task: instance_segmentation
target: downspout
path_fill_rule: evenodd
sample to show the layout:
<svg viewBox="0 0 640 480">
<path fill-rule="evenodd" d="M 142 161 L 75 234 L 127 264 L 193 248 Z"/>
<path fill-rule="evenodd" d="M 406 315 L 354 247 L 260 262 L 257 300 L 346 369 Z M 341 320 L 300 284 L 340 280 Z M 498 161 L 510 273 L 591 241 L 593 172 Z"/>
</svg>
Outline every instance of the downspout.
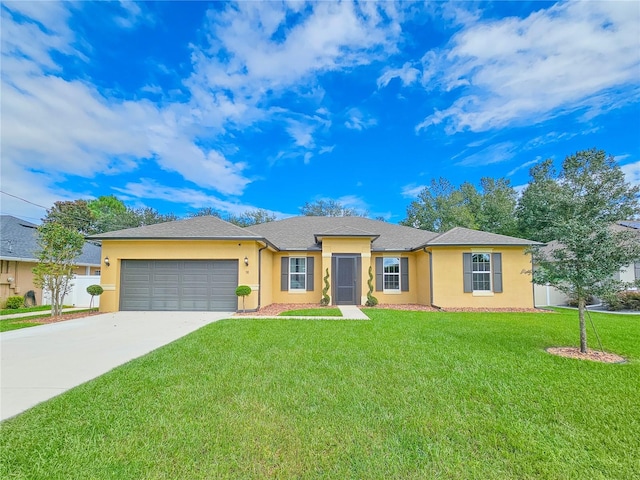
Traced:
<svg viewBox="0 0 640 480">
<path fill-rule="evenodd" d="M 433 290 L 433 275 L 432 256 L 432 252 L 428 251 L 427 251 L 426 247 L 423 247 L 423 251 L 429 255 L 429 269 L 430 291 L 430 300 L 431 306 L 438 308 L 434 303 Z"/>
<path fill-rule="evenodd" d="M 261 286 L 262 284 L 261 275 L 262 259 L 261 252 L 265 249 L 269 247 L 265 243 L 265 246 L 260 248 L 258 251 L 258 262 L 259 260 L 258 269 L 258 282 L 259 280 L 258 289 L 258 299 L 257 310 L 259 310 L 261 306 Z"/>
<path fill-rule="evenodd" d="M 531 272 L 532 276 L 531 283 L 532 283 L 533 307 L 536 308 L 535 287 L 535 283 L 533 282 L 534 266 L 534 257 L 533 252 L 530 252 L 531 258 L 531 263 L 532 267 Z M 546 287 L 547 305 L 548 307 L 549 305 L 549 287 L 547 283 Z"/>
</svg>

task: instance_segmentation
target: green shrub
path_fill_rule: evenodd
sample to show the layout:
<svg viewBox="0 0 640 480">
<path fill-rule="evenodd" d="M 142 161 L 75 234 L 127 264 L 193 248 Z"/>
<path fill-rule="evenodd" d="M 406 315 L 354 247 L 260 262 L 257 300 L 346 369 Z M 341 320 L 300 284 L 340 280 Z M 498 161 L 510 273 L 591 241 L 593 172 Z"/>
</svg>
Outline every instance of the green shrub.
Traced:
<svg viewBox="0 0 640 480">
<path fill-rule="evenodd" d="M 6 308 L 9 309 L 18 309 L 23 307 L 24 305 L 24 298 L 23 296 L 15 295 L 17 296 L 12 296 L 7 298 L 6 303 Z"/>
<path fill-rule="evenodd" d="M 104 291 L 102 287 L 99 285 L 91 285 L 86 288 L 87 293 L 88 293 L 92 296 L 97 296 L 101 295 Z"/>
<path fill-rule="evenodd" d="M 370 266 L 368 271 L 369 275 L 369 278 L 367 283 L 369 288 L 368 292 L 367 293 L 367 300 L 365 304 L 365 306 L 369 307 L 373 307 L 377 305 L 378 303 L 378 299 L 372 294 L 373 292 L 373 273 L 372 266 Z"/>
<path fill-rule="evenodd" d="M 243 313 L 245 310 L 245 297 L 251 293 L 251 287 L 246 285 L 241 285 L 237 287 L 235 291 L 236 295 L 242 297 L 243 307 Z"/>
<path fill-rule="evenodd" d="M 571 307 L 578 307 L 578 301 L 577 297 L 573 296 L 571 296 L 567 301 L 567 305 Z M 585 305 L 591 305 L 595 302 L 593 296 L 590 295 L 586 297 L 585 301 Z"/>
<path fill-rule="evenodd" d="M 95 284 L 88 286 L 86 289 L 87 293 L 91 294 L 90 308 L 93 308 L 93 300 L 95 296 L 99 296 L 104 292 L 103 288 L 100 285 Z"/>
<path fill-rule="evenodd" d="M 320 304 L 323 306 L 328 306 L 330 303 L 330 297 L 328 293 L 330 286 L 328 279 L 329 279 L 329 271 L 327 267 L 326 272 L 326 274 L 324 278 L 324 282 L 325 286 L 322 291 L 322 296 Z"/>
<path fill-rule="evenodd" d="M 608 310 L 612 311 L 623 310 L 633 310 L 637 311 L 640 310 L 640 291 L 622 291 L 608 297 L 604 301 Z"/>
</svg>

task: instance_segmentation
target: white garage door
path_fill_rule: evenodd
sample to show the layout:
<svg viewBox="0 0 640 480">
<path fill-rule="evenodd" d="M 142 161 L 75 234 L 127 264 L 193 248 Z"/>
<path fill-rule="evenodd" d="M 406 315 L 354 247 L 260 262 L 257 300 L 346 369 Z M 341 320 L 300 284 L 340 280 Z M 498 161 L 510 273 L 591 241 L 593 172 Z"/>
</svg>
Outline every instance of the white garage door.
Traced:
<svg viewBox="0 0 640 480">
<path fill-rule="evenodd" d="M 120 310 L 163 311 L 237 311 L 237 297 L 234 291 L 238 285 L 238 260 L 123 260 L 121 267 L 120 298 Z"/>
</svg>

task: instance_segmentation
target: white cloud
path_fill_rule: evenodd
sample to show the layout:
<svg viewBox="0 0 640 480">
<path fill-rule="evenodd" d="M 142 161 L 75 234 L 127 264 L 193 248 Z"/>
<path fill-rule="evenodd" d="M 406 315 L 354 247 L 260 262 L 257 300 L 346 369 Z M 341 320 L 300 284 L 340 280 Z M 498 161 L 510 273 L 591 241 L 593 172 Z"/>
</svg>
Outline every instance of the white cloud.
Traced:
<svg viewBox="0 0 640 480">
<path fill-rule="evenodd" d="M 447 91 L 459 88 L 463 94 L 447 109 L 435 111 L 416 127 L 416 131 L 443 123 L 448 134 L 466 130 L 483 131 L 515 124 L 530 124 L 580 109 L 590 113 L 584 118 L 638 101 L 637 74 L 640 63 L 640 38 L 636 32 L 640 20 L 640 10 L 635 2 L 565 2 L 537 11 L 523 19 L 512 17 L 469 24 L 453 37 L 445 50 L 428 52 L 424 59 L 423 81 L 429 80 L 429 88 L 438 87 Z"/>
<path fill-rule="evenodd" d="M 2 54 L 2 162 L 26 175 L 33 170 L 90 177 L 100 173 L 109 174 L 135 170 L 143 159 L 155 161 L 163 169 L 179 173 L 186 179 L 206 188 L 213 188 L 224 194 L 240 194 L 250 181 L 243 173 L 247 165 L 242 162 L 231 162 L 216 150 L 199 146 L 197 141 L 200 127 L 208 125 L 186 105 L 174 103 L 163 109 L 148 101 L 125 101 L 102 95 L 95 86 L 85 80 L 68 80 L 63 78 L 53 57 L 54 53 L 85 59 L 73 46 L 74 38 L 68 27 L 69 11 L 60 4 L 45 2 L 42 10 L 29 8 L 29 3 L 3 5 Z M 217 104 L 217 109 L 232 117 L 235 107 L 225 109 L 224 104 Z M 32 17 L 33 21 L 15 20 L 14 12 Z"/>
<path fill-rule="evenodd" d="M 541 157 L 537 157 L 537 158 L 526 162 L 518 166 L 510 171 L 506 176 L 509 177 L 513 175 L 519 171 L 527 168 L 538 163 L 542 158 Z"/>
<path fill-rule="evenodd" d="M 640 160 L 635 162 L 624 165 L 621 165 L 621 169 L 625 176 L 627 182 L 634 186 L 640 186 Z"/>
<path fill-rule="evenodd" d="M 198 209 L 204 207 L 211 207 L 222 212 L 237 215 L 241 214 L 249 210 L 253 210 L 259 208 L 252 205 L 245 204 L 224 200 L 214 195 L 192 188 L 179 187 L 179 188 L 163 185 L 152 179 L 143 178 L 138 182 L 132 182 L 128 183 L 123 187 L 117 187 L 113 189 L 120 193 L 120 197 L 135 200 L 145 200 L 150 199 L 161 200 L 177 204 L 188 205 L 194 209 Z M 286 215 L 280 212 L 269 212 L 281 217 Z"/>
<path fill-rule="evenodd" d="M 418 197 L 421 192 L 426 188 L 426 185 L 417 185 L 412 183 L 402 187 L 401 193 L 402 197 L 414 199 Z"/>
<path fill-rule="evenodd" d="M 296 145 L 307 148 L 313 148 L 315 144 L 313 137 L 314 126 L 297 122 L 292 121 L 290 126 L 287 128 L 287 132 L 292 136 L 295 141 Z"/>
<path fill-rule="evenodd" d="M 345 122 L 345 126 L 350 129 L 361 131 L 374 126 L 377 125 L 377 120 L 370 115 L 364 113 L 357 108 L 351 108 L 347 113 L 348 118 Z"/>
<path fill-rule="evenodd" d="M 338 198 L 335 200 L 347 208 L 351 208 L 356 210 L 360 213 L 365 213 L 369 211 L 369 206 L 367 202 L 361 197 L 356 195 L 346 195 Z"/>
<path fill-rule="evenodd" d="M 388 69 L 378 78 L 377 83 L 378 88 L 386 87 L 393 78 L 400 78 L 403 86 L 407 86 L 417 81 L 417 80 L 420 75 L 420 70 L 412 66 L 410 62 L 406 62 L 400 69 Z"/>
<path fill-rule="evenodd" d="M 331 153 L 335 149 L 335 145 L 330 145 L 332 146 L 324 146 L 320 148 L 318 153 L 320 154 Z"/>
<path fill-rule="evenodd" d="M 512 142 L 503 142 L 494 144 L 482 149 L 475 153 L 465 156 L 454 164 L 457 166 L 474 167 L 479 166 L 483 166 L 507 161 L 511 159 L 515 156 L 519 146 Z M 461 154 L 456 157 L 462 156 Z"/>
</svg>

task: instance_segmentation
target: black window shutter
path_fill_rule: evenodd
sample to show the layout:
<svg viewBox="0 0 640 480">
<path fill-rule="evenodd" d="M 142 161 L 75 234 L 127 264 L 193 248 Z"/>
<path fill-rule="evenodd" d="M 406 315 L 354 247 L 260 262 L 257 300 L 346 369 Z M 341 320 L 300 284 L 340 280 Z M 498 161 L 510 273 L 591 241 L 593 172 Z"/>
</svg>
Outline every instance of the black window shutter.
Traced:
<svg viewBox="0 0 640 480">
<path fill-rule="evenodd" d="M 640 280 L 640 262 L 635 262 L 634 265 L 634 279 L 636 280 Z"/>
<path fill-rule="evenodd" d="M 400 260 L 401 283 L 401 291 L 409 291 L 409 275 L 408 258 L 403 256 Z"/>
<path fill-rule="evenodd" d="M 501 253 L 492 253 L 492 266 L 493 278 L 493 293 L 503 293 L 502 270 Z"/>
<path fill-rule="evenodd" d="M 306 291 L 314 291 L 314 257 L 307 257 L 306 264 L 306 276 L 307 286 Z"/>
<path fill-rule="evenodd" d="M 375 270 L 376 270 L 375 274 L 376 280 L 375 287 L 376 291 L 383 291 L 383 258 L 378 256 L 375 260 Z"/>
<path fill-rule="evenodd" d="M 463 253 L 463 285 L 465 293 L 469 293 L 473 291 L 472 280 L 472 253 Z"/>
<path fill-rule="evenodd" d="M 289 257 L 281 257 L 281 291 L 288 291 L 289 284 L 288 280 L 289 270 Z"/>
</svg>

